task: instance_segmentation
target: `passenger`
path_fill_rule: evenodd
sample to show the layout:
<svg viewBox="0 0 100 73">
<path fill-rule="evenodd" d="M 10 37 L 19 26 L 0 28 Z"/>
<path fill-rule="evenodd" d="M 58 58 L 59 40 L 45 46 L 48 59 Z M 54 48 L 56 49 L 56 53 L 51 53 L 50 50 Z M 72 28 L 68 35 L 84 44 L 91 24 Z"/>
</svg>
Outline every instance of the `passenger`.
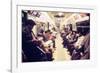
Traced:
<svg viewBox="0 0 100 73">
<path fill-rule="evenodd" d="M 86 59 L 89 59 L 90 55 L 90 40 L 89 42 L 90 38 L 90 34 L 89 36 L 90 30 L 89 24 L 90 26 L 89 20 L 87 20 L 85 21 L 79 22 L 77 27 L 79 34 L 78 40 L 77 41 L 74 45 L 75 50 L 73 51 L 72 60 Z"/>
<path fill-rule="evenodd" d="M 80 34 L 80 37 L 79 35 L 78 39 L 74 44 L 74 48 L 75 48 L 72 55 L 72 60 L 79 60 L 80 59 L 82 54 L 83 54 L 84 51 L 83 46 L 83 42 L 85 37 L 84 36 Z"/>
<path fill-rule="evenodd" d="M 77 40 L 78 37 L 77 36 L 75 31 L 70 31 L 70 32 L 66 37 L 68 43 L 67 44 L 67 48 L 70 53 L 71 56 L 74 49 L 74 46 L 73 45 Z"/>
<path fill-rule="evenodd" d="M 84 52 L 81 58 L 82 60 L 85 59 L 90 59 L 90 34 L 88 33 L 85 37 L 84 42 L 83 40 Z"/>
<path fill-rule="evenodd" d="M 32 31 L 32 28 L 36 25 L 34 21 L 32 20 L 27 20 L 26 26 L 22 26 L 22 49 L 26 57 L 26 61 L 23 60 L 23 62 L 28 62 L 41 61 L 45 61 L 46 59 L 46 55 L 45 57 L 44 51 L 43 53 L 40 49 L 41 42 L 37 40 L 37 38 Z M 22 55 L 22 57 L 23 57 L 23 56 Z"/>
</svg>

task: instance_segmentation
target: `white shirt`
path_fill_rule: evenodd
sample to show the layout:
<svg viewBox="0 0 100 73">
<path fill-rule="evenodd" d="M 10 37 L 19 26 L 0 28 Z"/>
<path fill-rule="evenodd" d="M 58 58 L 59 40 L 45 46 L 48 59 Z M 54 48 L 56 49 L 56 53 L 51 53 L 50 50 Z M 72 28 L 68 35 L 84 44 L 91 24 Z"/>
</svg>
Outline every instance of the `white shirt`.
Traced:
<svg viewBox="0 0 100 73">
<path fill-rule="evenodd" d="M 78 48 L 76 49 L 80 49 L 82 46 L 83 41 L 85 37 L 84 36 L 80 36 L 82 37 L 79 37 L 77 41 L 74 45 L 76 47 Z"/>
</svg>

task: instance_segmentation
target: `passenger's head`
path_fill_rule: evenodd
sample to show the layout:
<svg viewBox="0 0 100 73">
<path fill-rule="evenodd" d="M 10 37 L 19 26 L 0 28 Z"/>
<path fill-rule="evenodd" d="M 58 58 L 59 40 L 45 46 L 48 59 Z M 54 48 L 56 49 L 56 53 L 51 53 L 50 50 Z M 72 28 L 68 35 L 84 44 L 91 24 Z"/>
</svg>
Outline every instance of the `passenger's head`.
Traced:
<svg viewBox="0 0 100 73">
<path fill-rule="evenodd" d="M 27 23 L 26 23 L 29 28 L 32 29 L 34 26 L 35 25 L 37 24 L 32 20 L 28 19 L 30 20 L 27 20 Z"/>
<path fill-rule="evenodd" d="M 49 30 L 45 31 L 46 36 L 47 35 L 50 35 L 52 32 Z"/>
<path fill-rule="evenodd" d="M 46 30 L 45 33 L 50 33 L 51 31 L 50 30 Z"/>
</svg>

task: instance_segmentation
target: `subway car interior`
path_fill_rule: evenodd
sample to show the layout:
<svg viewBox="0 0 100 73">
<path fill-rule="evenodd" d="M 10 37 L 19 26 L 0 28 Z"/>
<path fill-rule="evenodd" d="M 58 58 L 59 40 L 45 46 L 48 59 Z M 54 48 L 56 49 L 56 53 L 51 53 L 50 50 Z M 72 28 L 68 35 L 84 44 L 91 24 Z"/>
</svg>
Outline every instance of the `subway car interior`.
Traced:
<svg viewBox="0 0 100 73">
<path fill-rule="evenodd" d="M 27 10 L 23 10 L 21 11 L 22 27 L 22 51 L 21 49 L 22 61 L 23 63 L 28 62 L 33 62 L 56 61 L 64 61 L 81 60 L 89 60 L 90 58 L 90 13 L 76 12 L 67 12 L 53 11 L 49 11 Z"/>
</svg>

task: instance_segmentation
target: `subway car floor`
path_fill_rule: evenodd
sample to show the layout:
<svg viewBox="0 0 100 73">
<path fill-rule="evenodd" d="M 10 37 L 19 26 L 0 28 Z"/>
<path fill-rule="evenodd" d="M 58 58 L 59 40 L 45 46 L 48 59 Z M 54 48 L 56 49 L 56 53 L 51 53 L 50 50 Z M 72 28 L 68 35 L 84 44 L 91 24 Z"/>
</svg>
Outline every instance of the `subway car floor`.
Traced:
<svg viewBox="0 0 100 73">
<path fill-rule="evenodd" d="M 53 54 L 53 56 L 54 60 L 52 61 L 69 61 L 71 57 L 69 54 L 70 53 L 66 50 L 68 49 L 63 48 L 62 42 L 62 38 L 61 38 L 60 34 L 57 34 L 57 36 L 55 40 L 56 48 L 56 49 Z"/>
</svg>

